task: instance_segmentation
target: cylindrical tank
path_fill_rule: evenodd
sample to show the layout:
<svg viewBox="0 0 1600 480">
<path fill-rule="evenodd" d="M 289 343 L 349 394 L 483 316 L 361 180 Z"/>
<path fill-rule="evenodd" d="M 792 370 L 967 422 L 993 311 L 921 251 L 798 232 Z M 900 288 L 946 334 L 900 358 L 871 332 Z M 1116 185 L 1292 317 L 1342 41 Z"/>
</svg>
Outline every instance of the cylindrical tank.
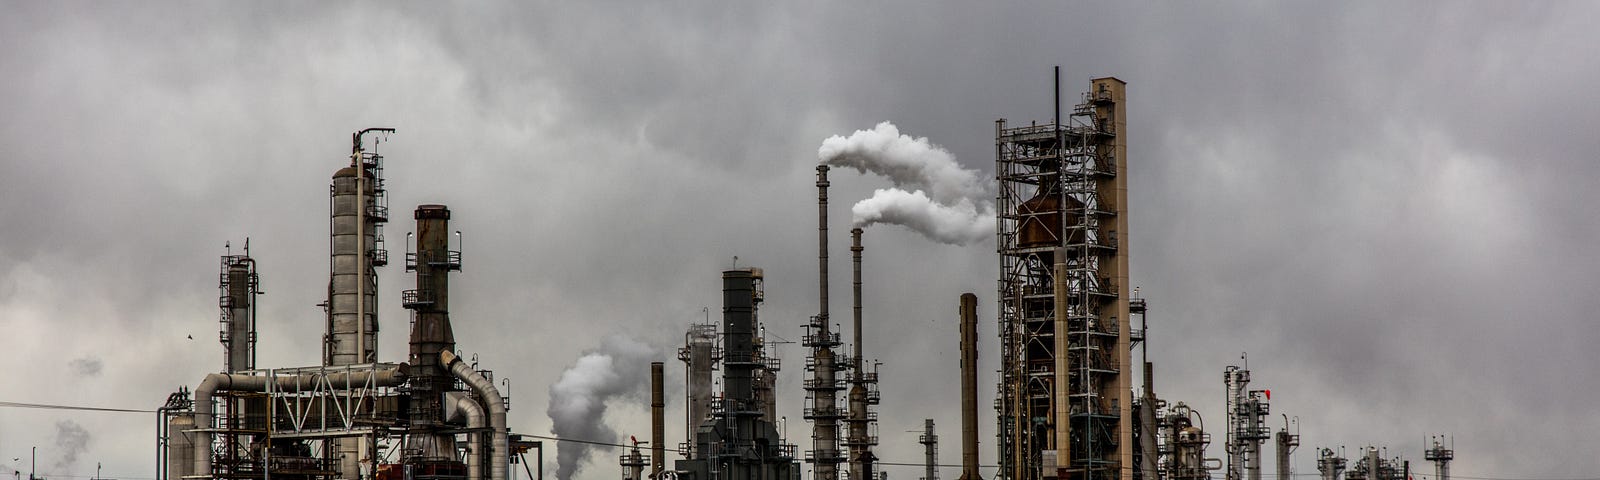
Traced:
<svg viewBox="0 0 1600 480">
<path fill-rule="evenodd" d="M 1053 186 L 1039 189 L 1035 196 L 1018 205 L 1017 213 L 1022 216 L 1017 236 L 1019 245 L 1024 247 L 1039 246 L 1059 246 L 1082 243 L 1084 238 L 1081 230 L 1071 228 L 1080 224 L 1078 216 L 1069 214 L 1084 207 L 1083 203 L 1070 196 L 1065 197 L 1059 196 L 1059 189 Z M 1062 206 L 1062 198 L 1065 198 L 1066 206 Z M 1067 230 L 1065 234 L 1059 233 L 1063 228 Z M 1064 224 L 1062 215 L 1067 215 Z"/>
<path fill-rule="evenodd" d="M 370 169 L 351 166 L 338 170 L 333 177 L 331 186 L 330 249 L 330 274 L 326 363 L 330 365 L 343 365 L 369 363 L 375 360 L 377 323 L 377 278 L 374 272 L 370 254 L 374 249 L 380 219 L 370 214 L 376 204 L 377 187 Z"/>
<path fill-rule="evenodd" d="M 195 422 L 191 413 L 178 413 L 170 416 L 167 421 L 167 430 L 168 434 L 166 459 L 167 465 L 167 478 L 173 480 L 179 480 L 186 476 L 194 475 L 194 453 L 195 449 L 192 434 L 186 431 L 195 428 Z"/>
</svg>

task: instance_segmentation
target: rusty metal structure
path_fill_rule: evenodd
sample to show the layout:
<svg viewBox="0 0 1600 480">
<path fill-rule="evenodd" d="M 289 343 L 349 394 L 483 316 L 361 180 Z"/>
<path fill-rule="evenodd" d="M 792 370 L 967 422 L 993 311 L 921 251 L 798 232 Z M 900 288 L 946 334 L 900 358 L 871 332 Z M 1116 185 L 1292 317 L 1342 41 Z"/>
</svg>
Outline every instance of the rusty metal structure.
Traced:
<svg viewBox="0 0 1600 480">
<path fill-rule="evenodd" d="M 997 442 L 1001 479 L 1069 478 L 1075 480 L 1129 479 L 1135 470 L 1130 363 L 1130 347 L 1137 337 L 1129 326 L 1128 241 L 1124 81 L 1109 77 L 1095 79 L 1068 116 L 1057 115 L 1051 124 L 1010 127 L 1004 119 L 996 121 L 997 234 L 1000 274 L 997 311 L 1001 339 Z"/>
<path fill-rule="evenodd" d="M 383 185 L 383 157 L 367 146 L 370 135 L 391 133 L 393 129 L 375 128 L 353 133 L 350 163 L 335 173 L 330 188 L 330 266 L 321 364 L 307 367 L 261 368 L 254 361 L 256 313 L 254 297 L 261 292 L 255 263 L 246 247 L 243 255 L 224 255 L 219 286 L 224 359 L 222 372 L 209 374 L 191 392 L 180 388 L 160 410 L 157 479 L 324 480 L 508 480 L 512 451 L 506 419 L 508 399 L 499 393 L 490 373 L 455 356 L 455 340 L 449 314 L 449 273 L 461 270 L 460 232 L 449 230 L 450 209 L 442 205 L 420 205 L 416 210 L 415 251 L 408 246 L 405 269 L 416 273 L 416 286 L 401 293 L 401 304 L 412 313 L 407 363 L 378 362 L 378 286 L 374 269 L 389 263 L 380 227 L 389 219 L 387 195 Z"/>
</svg>

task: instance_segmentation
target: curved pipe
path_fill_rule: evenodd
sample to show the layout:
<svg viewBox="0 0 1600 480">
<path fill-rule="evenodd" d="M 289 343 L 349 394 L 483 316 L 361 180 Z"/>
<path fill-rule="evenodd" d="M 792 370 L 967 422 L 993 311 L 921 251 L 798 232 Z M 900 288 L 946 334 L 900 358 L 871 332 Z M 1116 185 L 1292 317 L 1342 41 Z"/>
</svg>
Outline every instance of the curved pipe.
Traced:
<svg viewBox="0 0 1600 480">
<path fill-rule="evenodd" d="M 399 365 L 380 369 L 330 373 L 324 376 L 312 374 L 270 377 L 266 376 L 216 373 L 209 374 L 194 390 L 194 411 L 197 437 L 194 446 L 194 475 L 210 476 L 212 453 L 212 432 L 208 430 L 214 427 L 214 416 L 213 393 L 220 391 L 248 391 L 257 392 L 266 391 L 269 378 L 273 379 L 275 388 L 286 389 L 307 385 L 315 385 L 322 376 L 332 385 L 351 384 L 364 385 L 371 381 L 378 387 L 391 387 L 400 385 L 405 380 L 405 374 Z"/>
<path fill-rule="evenodd" d="M 441 364 L 456 377 L 468 385 L 479 397 L 487 413 L 492 434 L 491 447 L 487 452 L 491 459 L 489 480 L 506 480 L 509 468 L 509 441 L 507 427 L 505 402 L 492 382 L 474 370 L 449 350 L 440 351 Z"/>
<path fill-rule="evenodd" d="M 467 475 L 468 480 L 483 480 L 483 473 L 482 431 L 487 425 L 483 408 L 464 393 L 452 392 L 445 402 L 446 421 L 455 421 L 460 417 L 464 417 L 465 423 L 469 430 L 468 439 Z"/>
</svg>

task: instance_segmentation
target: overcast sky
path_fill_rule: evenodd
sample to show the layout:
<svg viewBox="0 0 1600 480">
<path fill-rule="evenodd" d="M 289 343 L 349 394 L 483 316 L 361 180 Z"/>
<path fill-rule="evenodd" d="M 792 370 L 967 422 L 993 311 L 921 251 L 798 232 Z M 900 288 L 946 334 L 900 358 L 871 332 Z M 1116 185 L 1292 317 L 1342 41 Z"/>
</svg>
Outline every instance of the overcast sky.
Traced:
<svg viewBox="0 0 1600 480">
<path fill-rule="evenodd" d="M 399 128 L 383 146 L 395 221 L 386 230 L 391 241 L 414 229 L 406 212 L 421 203 L 447 203 L 464 238 L 464 271 L 451 281 L 457 346 L 511 382 L 512 429 L 546 435 L 547 386 L 605 335 L 627 335 L 660 348 L 672 382 L 682 379 L 671 353 L 687 324 L 720 307 L 719 272 L 734 263 L 766 269 L 768 333 L 793 341 L 816 308 L 814 163 L 821 140 L 887 121 L 947 148 L 967 167 L 993 173 L 993 120 L 1049 121 L 1051 66 L 1060 65 L 1069 99 L 1102 75 L 1127 81 L 1132 276 L 1148 302 L 1158 395 L 1201 410 L 1222 458 L 1222 371 L 1248 350 L 1255 387 L 1273 389 L 1273 411 L 1298 417 L 1303 437 L 1295 471 L 1315 473 L 1315 447 L 1382 445 L 1431 474 L 1420 453 L 1428 434 L 1454 435 L 1457 477 L 1540 478 L 1600 477 L 1599 349 L 1600 223 L 1600 92 L 1600 10 L 1592 3 L 1110 3 L 768 2 L 476 2 L 445 7 L 406 3 L 114 3 L 6 1 L 0 11 L 0 401 L 154 409 L 173 391 L 221 368 L 215 284 L 224 244 L 249 238 L 262 277 L 259 366 L 317 364 L 327 270 L 327 179 L 347 161 L 350 132 L 379 125 Z M 867 349 L 883 363 L 880 458 L 919 464 L 915 430 L 932 417 L 940 428 L 942 463 L 959 463 L 956 304 L 962 291 L 979 294 L 984 369 L 996 369 L 994 245 L 946 246 L 893 226 L 874 226 L 865 234 Z M 0 467 L 28 471 L 28 449 L 39 445 L 39 472 L 58 478 L 105 476 L 136 479 L 152 477 L 154 414 L 84 413 L 0 408 Z M 888 182 L 841 169 L 834 174 L 834 312 L 848 308 L 847 206 Z M 404 361 L 406 317 L 397 298 L 413 281 L 395 264 L 382 270 L 382 360 Z M 810 427 L 800 419 L 803 350 L 787 344 L 780 388 L 789 437 L 805 446 Z M 618 404 L 606 421 L 624 435 L 649 433 L 644 404 Z M 981 378 L 983 463 L 993 464 L 993 373 Z M 615 452 L 602 452 L 580 478 L 616 478 Z M 669 402 L 669 444 L 682 441 L 682 404 Z M 888 467 L 892 478 L 916 478 L 919 467 Z"/>
</svg>

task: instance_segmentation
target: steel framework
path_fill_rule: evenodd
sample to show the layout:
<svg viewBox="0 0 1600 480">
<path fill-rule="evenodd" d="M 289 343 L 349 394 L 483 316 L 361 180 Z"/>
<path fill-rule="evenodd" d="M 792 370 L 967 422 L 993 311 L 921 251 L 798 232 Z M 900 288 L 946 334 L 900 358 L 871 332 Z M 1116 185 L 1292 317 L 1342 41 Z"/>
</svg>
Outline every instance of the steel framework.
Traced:
<svg viewBox="0 0 1600 480">
<path fill-rule="evenodd" d="M 1008 128 L 1004 119 L 996 123 L 996 172 L 998 183 L 997 247 L 1000 260 L 998 319 L 1001 333 L 1002 380 L 997 400 L 1000 479 L 1069 478 L 1085 480 L 1132 478 L 1131 389 L 1123 368 L 1130 363 L 1130 332 L 1120 322 L 1128 319 L 1127 268 L 1124 207 L 1127 190 L 1123 176 L 1125 144 L 1121 135 L 1123 82 L 1114 78 L 1096 79 L 1067 117 L 1050 124 Z"/>
</svg>

